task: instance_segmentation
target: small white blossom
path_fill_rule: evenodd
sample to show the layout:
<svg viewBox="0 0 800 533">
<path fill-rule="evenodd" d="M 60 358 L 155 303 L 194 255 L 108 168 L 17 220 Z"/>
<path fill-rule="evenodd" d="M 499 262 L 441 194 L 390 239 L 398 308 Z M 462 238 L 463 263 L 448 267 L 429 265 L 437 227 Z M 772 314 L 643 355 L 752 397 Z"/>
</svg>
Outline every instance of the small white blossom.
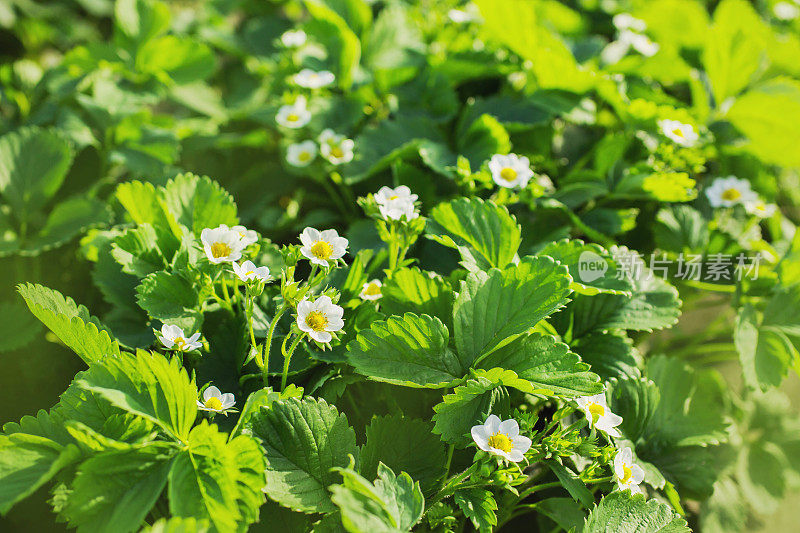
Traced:
<svg viewBox="0 0 800 533">
<path fill-rule="evenodd" d="M 207 257 L 210 262 L 216 264 L 236 261 L 240 259 L 245 246 L 239 232 L 232 229 L 223 224 L 214 229 L 206 228 L 201 233 L 201 240 Z"/>
<path fill-rule="evenodd" d="M 331 332 L 335 332 L 341 330 L 344 325 L 343 318 L 343 308 L 333 303 L 328 296 L 321 296 L 314 301 L 304 300 L 300 302 L 297 307 L 297 325 L 301 331 L 308 333 L 311 338 L 320 343 L 329 343 L 332 339 Z"/>
<path fill-rule="evenodd" d="M 266 282 L 270 280 L 270 272 L 267 266 L 258 267 L 250 260 L 244 262 L 240 265 L 235 262 L 232 263 L 232 267 L 235 274 L 241 281 L 246 282 L 253 280 L 257 280 L 261 282 Z"/>
<path fill-rule="evenodd" d="M 614 478 L 620 490 L 630 490 L 632 494 L 643 493 L 640 485 L 644 479 L 644 470 L 632 461 L 632 450 L 627 447 L 618 451 L 614 459 Z"/>
<path fill-rule="evenodd" d="M 619 438 L 621 436 L 616 427 L 622 423 L 623 419 L 611 411 L 607 405 L 605 393 L 600 393 L 593 396 L 580 397 L 575 400 L 579 408 L 583 411 L 589 423 L 589 426 L 604 432 L 610 436 Z"/>
<path fill-rule="evenodd" d="M 307 125 L 311 118 L 311 114 L 306 107 L 307 103 L 305 98 L 300 95 L 293 104 L 280 107 L 276 116 L 276 122 L 280 125 L 292 129 L 297 129 Z"/>
<path fill-rule="evenodd" d="M 343 257 L 349 243 L 347 239 L 339 236 L 336 230 L 332 229 L 321 231 L 307 226 L 299 237 L 302 244 L 300 251 L 303 256 L 309 259 L 312 264 L 316 264 L 322 266 L 328 266 L 332 262 Z"/>
<path fill-rule="evenodd" d="M 300 47 L 306 43 L 307 37 L 306 33 L 302 30 L 288 30 L 281 35 L 281 41 L 284 46 L 289 48 Z"/>
<path fill-rule="evenodd" d="M 335 81 L 335 77 L 333 73 L 327 70 L 319 71 L 315 71 L 307 68 L 302 70 L 293 76 L 294 83 L 300 87 L 312 89 L 317 89 L 329 86 Z"/>
<path fill-rule="evenodd" d="M 518 423 L 512 419 L 502 421 L 495 415 L 490 415 L 483 424 L 476 425 L 471 428 L 471 434 L 474 441 L 480 449 L 502 457 L 512 462 L 523 461 L 524 453 L 530 449 L 532 442 L 530 438 L 520 435 Z"/>
<path fill-rule="evenodd" d="M 231 230 L 239 234 L 240 240 L 244 247 L 250 246 L 258 241 L 259 237 L 256 231 L 247 229 L 245 226 L 240 225 L 236 225 L 231 228 Z"/>
<path fill-rule="evenodd" d="M 614 16 L 612 20 L 613 25 L 619 30 L 633 30 L 637 32 L 643 32 L 647 29 L 647 25 L 645 21 L 634 17 L 628 13 L 621 13 Z"/>
<path fill-rule="evenodd" d="M 354 156 L 354 141 L 345 137 L 344 135 L 334 133 L 332 129 L 326 129 L 319 135 L 320 150 L 322 157 L 335 165 L 343 164 L 351 161 Z"/>
<path fill-rule="evenodd" d="M 800 16 L 800 7 L 788 2 L 783 1 L 776 3 L 773 7 L 773 12 L 778 19 L 786 21 L 793 20 Z"/>
<path fill-rule="evenodd" d="M 753 201 L 749 201 L 744 204 L 747 213 L 762 218 L 769 218 L 773 216 L 777 210 L 777 204 L 769 204 L 760 198 Z"/>
<path fill-rule="evenodd" d="M 318 153 L 318 148 L 316 144 L 313 140 L 307 140 L 302 142 L 289 145 L 287 148 L 286 158 L 288 163 L 296 167 L 304 167 L 309 165 L 316 157 Z"/>
<path fill-rule="evenodd" d="M 375 279 L 370 281 L 369 281 L 363 285 L 361 293 L 359 295 L 361 299 L 369 301 L 379 300 L 382 296 L 381 289 L 382 289 L 382 285 L 381 280 Z"/>
<path fill-rule="evenodd" d="M 527 157 L 514 154 L 503 155 L 495 153 L 492 157 L 488 165 L 495 183 L 502 187 L 511 188 L 517 187 L 521 188 L 525 188 L 534 174 L 530 167 L 530 163 Z"/>
<path fill-rule="evenodd" d="M 671 140 L 680 146 L 689 147 L 693 146 L 699 140 L 699 135 L 694 129 L 692 125 L 682 123 L 676 120 L 665 119 L 658 121 L 658 125 L 663 135 Z"/>
<path fill-rule="evenodd" d="M 227 414 L 227 411 L 231 409 L 235 404 L 235 396 L 231 393 L 223 393 L 215 386 L 210 386 L 204 390 L 202 395 L 203 401 L 197 401 L 197 405 L 198 409 L 211 412 Z"/>
<path fill-rule="evenodd" d="M 175 325 L 170 325 L 164 324 L 161 329 L 161 335 L 157 336 L 159 341 L 168 349 L 180 350 L 184 352 L 198 349 L 203 346 L 198 340 L 200 337 L 200 332 L 197 332 L 187 338 L 181 328 Z"/>
<path fill-rule="evenodd" d="M 384 186 L 374 195 L 375 200 L 384 219 L 391 220 L 401 220 L 404 216 L 406 220 L 412 220 L 419 216 L 416 211 L 414 203 L 418 198 L 417 194 L 412 194 L 408 186 L 402 185 L 394 189 Z"/>
<path fill-rule="evenodd" d="M 651 57 L 659 51 L 660 47 L 657 43 L 653 42 L 649 37 L 643 34 L 636 33 L 629 31 L 622 31 L 618 40 L 629 43 L 631 47 L 644 56 Z"/>
<path fill-rule="evenodd" d="M 749 180 L 741 179 L 731 176 L 722 178 L 717 178 L 705 191 L 706 196 L 711 206 L 715 208 L 724 207 L 732 207 L 738 204 L 745 205 L 758 201 L 758 196 L 751 188 Z"/>
</svg>

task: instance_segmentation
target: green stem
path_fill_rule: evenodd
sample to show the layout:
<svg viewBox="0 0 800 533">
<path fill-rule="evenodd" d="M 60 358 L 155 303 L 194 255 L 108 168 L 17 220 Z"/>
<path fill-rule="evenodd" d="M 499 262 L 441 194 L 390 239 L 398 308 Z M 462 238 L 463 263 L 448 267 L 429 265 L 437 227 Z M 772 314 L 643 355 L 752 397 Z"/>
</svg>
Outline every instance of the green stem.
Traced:
<svg viewBox="0 0 800 533">
<path fill-rule="evenodd" d="M 263 346 L 262 345 L 263 355 L 263 367 L 262 369 L 264 386 L 268 386 L 269 372 L 269 361 L 272 341 L 276 326 L 286 309 L 285 303 L 276 313 L 270 324 L 267 337 Z"/>
<path fill-rule="evenodd" d="M 227 279 L 225 274 L 223 271 L 221 278 L 223 294 L 224 299 L 229 309 L 233 310 L 233 308 L 228 289 Z"/>
<path fill-rule="evenodd" d="M 288 352 L 282 350 L 284 357 L 284 361 L 282 377 L 281 384 L 281 391 L 285 390 L 288 378 L 288 374 L 291 358 L 300 341 L 305 337 L 305 332 L 296 337 L 290 346 Z M 285 346 L 285 340 L 284 343 Z"/>
</svg>

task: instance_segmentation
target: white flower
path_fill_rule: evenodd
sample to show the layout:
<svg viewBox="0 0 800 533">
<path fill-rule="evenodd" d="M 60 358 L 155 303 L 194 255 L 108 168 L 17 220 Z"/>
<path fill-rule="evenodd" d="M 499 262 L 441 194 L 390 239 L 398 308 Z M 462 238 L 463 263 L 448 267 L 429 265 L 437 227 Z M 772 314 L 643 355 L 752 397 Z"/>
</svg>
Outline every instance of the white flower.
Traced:
<svg viewBox="0 0 800 533">
<path fill-rule="evenodd" d="M 302 244 L 300 251 L 302 255 L 309 259 L 312 264 L 316 264 L 322 266 L 328 266 L 330 261 L 334 261 L 344 256 L 349 243 L 347 239 L 339 236 L 336 230 L 331 229 L 322 231 L 321 232 L 308 226 L 299 237 Z"/>
<path fill-rule="evenodd" d="M 349 162 L 354 158 L 354 141 L 342 135 L 334 133 L 332 129 L 326 129 L 319 135 L 320 151 L 322 156 L 332 164 L 337 165 Z"/>
<path fill-rule="evenodd" d="M 799 7 L 788 2 L 783 1 L 776 3 L 773 7 L 773 12 L 778 19 L 786 21 L 796 19 L 800 14 L 800 9 Z"/>
<path fill-rule="evenodd" d="M 328 86 L 334 82 L 335 78 L 334 74 L 328 70 L 316 71 L 306 68 L 293 76 L 294 83 L 303 88 L 316 89 Z"/>
<path fill-rule="evenodd" d="M 769 218 L 773 216 L 777 210 L 777 204 L 768 204 L 763 200 L 759 198 L 754 201 L 749 201 L 744 204 L 747 212 L 760 218 Z"/>
<path fill-rule="evenodd" d="M 632 494 L 642 493 L 642 489 L 638 486 L 644 479 L 644 470 L 633 462 L 631 449 L 627 447 L 617 452 L 614 459 L 614 478 L 618 485 L 620 490 L 630 490 Z"/>
<path fill-rule="evenodd" d="M 311 140 L 307 140 L 302 142 L 289 145 L 287 148 L 286 159 L 289 164 L 298 167 L 304 167 L 309 165 L 316 157 L 318 152 L 318 148 L 315 142 Z"/>
<path fill-rule="evenodd" d="M 619 438 L 621 436 L 616 427 L 622 423 L 623 419 L 619 416 L 613 413 L 608 407 L 606 401 L 605 392 L 592 396 L 580 397 L 575 400 L 578 406 L 584 413 L 589 423 L 589 426 L 604 432 L 610 436 Z"/>
<path fill-rule="evenodd" d="M 295 129 L 301 128 L 307 124 L 311 119 L 311 115 L 306 106 L 306 99 L 300 95 L 293 104 L 280 107 L 276 116 L 276 122 L 280 125 L 288 128 Z"/>
<path fill-rule="evenodd" d="M 200 337 L 200 332 L 195 333 L 187 338 L 181 328 L 175 325 L 170 325 L 164 324 L 161 329 L 161 335 L 157 336 L 159 341 L 168 349 L 172 349 L 184 352 L 199 349 L 202 345 L 198 340 Z"/>
<path fill-rule="evenodd" d="M 517 187 L 524 188 L 534 173 L 530 168 L 530 163 L 527 157 L 514 154 L 503 155 L 499 154 L 494 154 L 488 165 L 495 183 L 503 187 L 510 188 Z"/>
<path fill-rule="evenodd" d="M 306 33 L 302 30 L 288 30 L 281 35 L 281 41 L 283 45 L 290 48 L 295 47 L 299 47 L 305 44 L 307 37 Z"/>
<path fill-rule="evenodd" d="M 686 147 L 691 147 L 698 141 L 699 135 L 694 129 L 692 125 L 682 123 L 676 120 L 665 119 L 657 122 L 663 135 L 670 139 L 677 144 Z"/>
<path fill-rule="evenodd" d="M 639 32 L 644 32 L 647 28 L 645 21 L 634 17 L 628 13 L 621 13 L 614 16 L 612 20 L 613 25 L 619 30 L 633 30 Z"/>
<path fill-rule="evenodd" d="M 257 231 L 247 229 L 245 226 L 240 225 L 236 225 L 230 229 L 238 234 L 243 247 L 246 247 L 257 242 L 259 238 Z"/>
<path fill-rule="evenodd" d="M 522 460 L 525 452 L 531 447 L 532 441 L 527 437 L 519 435 L 519 425 L 514 419 L 502 421 L 495 415 L 490 415 L 483 424 L 476 425 L 471 428 L 472 438 L 480 449 L 502 457 L 513 462 L 518 462 Z"/>
<path fill-rule="evenodd" d="M 253 280 L 257 280 L 261 282 L 266 282 L 270 280 L 270 272 L 267 266 L 258 267 L 250 260 L 244 262 L 240 265 L 235 262 L 232 263 L 232 265 L 234 272 L 241 281 L 246 282 Z"/>
<path fill-rule="evenodd" d="M 660 46 L 645 35 L 626 30 L 620 33 L 619 40 L 628 44 L 633 47 L 636 51 L 645 56 L 650 57 L 656 54 L 659 50 Z"/>
<path fill-rule="evenodd" d="M 375 279 L 368 282 L 363 285 L 361 293 L 359 295 L 361 299 L 365 300 L 372 301 L 380 299 L 382 296 L 381 290 L 382 286 L 381 280 Z"/>
<path fill-rule="evenodd" d="M 245 246 L 239 232 L 232 229 L 223 224 L 213 229 L 207 228 L 201 231 L 201 239 L 206 255 L 211 263 L 217 264 L 225 262 L 237 261 L 241 258 L 242 252 Z"/>
<path fill-rule="evenodd" d="M 416 219 L 419 216 L 415 209 L 414 203 L 418 198 L 417 194 L 412 194 L 410 190 L 407 186 L 403 185 L 393 189 L 385 186 L 380 189 L 374 196 L 379 208 L 381 215 L 388 220 L 399 220 L 404 217 L 408 220 Z"/>
<path fill-rule="evenodd" d="M 705 193 L 710 204 L 713 208 L 726 207 L 732 207 L 738 204 L 748 205 L 746 204 L 758 201 L 758 196 L 751 188 L 749 181 L 745 179 L 740 179 L 733 176 L 729 176 L 724 178 L 718 178 L 706 189 Z"/>
<path fill-rule="evenodd" d="M 331 341 L 332 337 L 331 332 L 340 331 L 343 327 L 344 323 L 342 319 L 343 313 L 343 308 L 333 303 L 328 296 L 321 296 L 313 302 L 306 300 L 299 302 L 297 309 L 297 324 L 300 330 L 309 334 L 312 339 L 320 343 L 327 343 Z"/>
<path fill-rule="evenodd" d="M 198 409 L 211 412 L 227 414 L 226 411 L 230 410 L 235 404 L 235 396 L 231 393 L 223 393 L 215 386 L 210 386 L 204 390 L 202 395 L 203 401 L 197 401 L 197 405 Z"/>
</svg>

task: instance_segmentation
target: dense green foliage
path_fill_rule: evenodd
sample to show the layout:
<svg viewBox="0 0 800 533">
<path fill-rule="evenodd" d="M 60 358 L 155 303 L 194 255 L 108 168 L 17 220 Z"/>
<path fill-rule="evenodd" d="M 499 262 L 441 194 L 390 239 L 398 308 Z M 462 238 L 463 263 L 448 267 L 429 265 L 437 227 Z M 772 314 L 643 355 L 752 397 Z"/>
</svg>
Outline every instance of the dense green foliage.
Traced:
<svg viewBox="0 0 800 533">
<path fill-rule="evenodd" d="M 5 282 L 0 289 L 1 402 L 17 409 L 0 415 L 0 529 L 40 530 L 63 526 L 83 532 L 176 531 L 403 532 L 512 531 L 733 532 L 768 524 L 785 495 L 800 486 L 800 419 L 782 390 L 787 375 L 800 372 L 800 62 L 800 4 L 794 1 L 612 0 L 206 0 L 76 0 L 49 3 L 18 0 L 0 5 L 0 259 Z M 68 384 L 56 401 L 25 392 L 61 378 Z"/>
</svg>

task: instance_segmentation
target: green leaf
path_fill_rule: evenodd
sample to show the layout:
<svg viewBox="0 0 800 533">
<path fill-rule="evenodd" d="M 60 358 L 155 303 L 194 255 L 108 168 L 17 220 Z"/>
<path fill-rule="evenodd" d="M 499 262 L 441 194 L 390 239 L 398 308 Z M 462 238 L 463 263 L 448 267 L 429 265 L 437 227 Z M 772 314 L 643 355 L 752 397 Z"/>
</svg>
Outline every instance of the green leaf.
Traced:
<svg viewBox="0 0 800 533">
<path fill-rule="evenodd" d="M 491 267 L 503 268 L 513 262 L 521 242 L 521 229 L 516 220 L 505 208 L 477 198 L 461 198 L 450 202 L 440 204 L 431 211 L 426 230 L 429 236 L 441 244 L 459 250 L 465 262 L 476 265 L 480 269 L 485 270 Z"/>
<path fill-rule="evenodd" d="M 593 495 L 576 473 L 562 465 L 558 460 L 546 460 L 547 466 L 551 469 L 563 486 L 576 502 L 580 502 L 585 507 L 590 507 L 594 501 Z"/>
<path fill-rule="evenodd" d="M 169 28 L 170 18 L 170 12 L 168 7 L 164 2 L 149 0 L 116 0 L 114 11 L 116 26 L 123 34 L 137 43 L 142 43 L 164 32 Z"/>
<path fill-rule="evenodd" d="M 178 325 L 187 332 L 198 329 L 198 322 L 201 318 L 199 296 L 195 289 L 193 282 L 187 277 L 189 273 L 178 271 L 174 272 L 160 271 L 146 276 L 137 288 L 137 301 L 150 317 L 166 323 Z"/>
<path fill-rule="evenodd" d="M 462 286 L 454 306 L 454 319 L 455 341 L 462 366 L 467 369 L 482 355 L 487 354 L 533 328 L 538 322 L 566 304 L 571 278 L 566 267 L 559 265 L 550 257 L 525 257 L 516 265 L 509 266 L 503 270 L 493 269 L 489 271 L 470 274 Z"/>
<path fill-rule="evenodd" d="M 371 71 L 379 87 L 389 89 L 409 80 L 419 73 L 420 67 L 424 62 L 425 43 L 419 26 L 409 14 L 409 10 L 404 4 L 392 3 L 381 10 L 366 43 L 363 62 Z"/>
<path fill-rule="evenodd" d="M 620 332 L 608 332 L 604 333 L 593 333 L 580 338 L 570 348 L 579 354 L 582 360 L 590 365 L 592 371 L 604 379 L 627 376 L 637 377 L 641 374 L 639 369 L 641 356 L 635 350 L 630 338 Z"/>
<path fill-rule="evenodd" d="M 166 184 L 164 195 L 164 199 L 168 208 L 176 221 L 192 230 L 197 236 L 206 228 L 215 228 L 223 223 L 229 226 L 238 225 L 237 208 L 231 195 L 217 183 L 206 176 L 200 177 L 190 173 L 179 175 Z"/>
<path fill-rule="evenodd" d="M 106 203 L 98 199 L 85 197 L 74 197 L 57 204 L 52 210 L 39 234 L 24 244 L 24 252 L 41 251 L 53 248 L 62 245 L 91 228 L 103 226 L 110 224 L 112 220 L 112 213 Z"/>
<path fill-rule="evenodd" d="M 458 153 L 469 160 L 473 168 L 478 168 L 495 154 L 506 154 L 511 150 L 511 143 L 509 134 L 501 123 L 491 114 L 483 114 L 474 121 L 458 139 L 457 144 Z"/>
<path fill-rule="evenodd" d="M 686 521 L 665 504 L 655 500 L 646 500 L 645 495 L 633 495 L 628 491 L 616 491 L 607 496 L 592 510 L 582 528 L 580 533 L 605 533 L 611 531 L 618 533 L 690 533 Z"/>
<path fill-rule="evenodd" d="M 118 532 L 125 533 L 135 531 L 139 528 L 166 485 L 168 472 L 171 464 L 169 450 L 161 446 L 151 446 L 139 449 L 107 452 L 89 459 L 81 464 L 67 497 L 63 513 L 72 526 L 83 532 Z"/>
<path fill-rule="evenodd" d="M 491 532 L 497 525 L 497 504 L 491 492 L 487 490 L 478 488 L 457 490 L 453 496 L 455 502 L 465 515 L 472 523 L 477 531 L 482 532 Z"/>
<path fill-rule="evenodd" d="M 155 272 L 163 270 L 169 266 L 169 260 L 180 246 L 180 242 L 171 234 L 145 223 L 137 227 L 126 229 L 124 233 L 113 240 L 111 248 L 111 254 L 122 267 L 123 272 L 143 278 Z"/>
<path fill-rule="evenodd" d="M 346 530 L 352 533 L 361 533 L 365 531 L 392 533 L 408 531 L 421 519 L 424 509 L 424 498 L 418 482 L 414 481 L 407 473 L 403 472 L 397 475 L 383 463 L 378 464 L 378 477 L 373 484 L 349 468 L 335 468 L 343 477 L 343 483 L 331 486 L 332 500 L 340 509 L 343 524 Z"/>
<path fill-rule="evenodd" d="M 210 523 L 206 520 L 198 520 L 192 517 L 171 517 L 167 519 L 163 518 L 158 520 L 152 526 L 148 526 L 141 530 L 141 533 L 209 533 L 210 529 Z"/>
<path fill-rule="evenodd" d="M 61 469 L 77 460 L 80 454 L 77 448 L 71 445 L 64 447 L 50 439 L 38 436 L 19 433 L 8 435 L 0 435 L 0 514 L 6 514 L 14 504 L 30 495 L 47 482 Z"/>
<path fill-rule="evenodd" d="M 160 229 L 172 228 L 176 223 L 165 202 L 163 189 L 156 189 L 150 182 L 130 181 L 119 185 L 116 190 L 116 198 L 120 202 L 134 222 L 139 225 L 148 224 Z"/>
<path fill-rule="evenodd" d="M 163 71 L 173 82 L 181 85 L 188 84 L 205 80 L 215 73 L 217 63 L 214 54 L 210 47 L 204 43 L 189 37 L 166 35 L 150 40 L 139 51 L 136 58 L 136 67 L 138 71 L 153 73 L 157 75 Z"/>
<path fill-rule="evenodd" d="M 384 321 L 374 322 L 368 330 L 361 330 L 356 338 L 347 345 L 347 359 L 357 372 L 376 380 L 401 385 L 434 388 L 448 387 L 462 378 L 467 370 L 448 346 L 449 332 L 439 319 L 425 315 L 407 313 L 401 317 L 393 316 Z"/>
<path fill-rule="evenodd" d="M 144 417 L 158 425 L 170 435 L 183 441 L 187 439 L 197 413 L 197 389 L 177 359 L 168 360 L 161 354 L 138 351 L 136 355 L 123 353 L 115 357 L 106 357 L 102 361 L 91 364 L 89 370 L 81 374 L 77 380 L 79 386 L 101 396 L 117 407 L 134 414 Z"/>
<path fill-rule="evenodd" d="M 443 440 L 452 444 L 464 444 L 470 440 L 469 434 L 472 426 L 483 423 L 490 414 L 498 414 L 508 410 L 509 406 L 508 394 L 505 388 L 485 376 L 480 376 L 475 379 L 470 379 L 463 385 L 456 387 L 451 394 L 445 395 L 442 402 L 434 406 L 434 433 L 441 435 Z"/>
<path fill-rule="evenodd" d="M 447 325 L 448 329 L 452 329 L 452 313 L 455 296 L 452 287 L 440 276 L 430 272 L 425 272 L 415 268 L 403 268 L 396 271 L 383 284 L 381 289 L 382 297 L 380 302 L 381 308 L 387 315 L 401 315 L 408 312 L 419 314 L 424 314 L 439 318 Z"/>
<path fill-rule="evenodd" d="M 31 315 L 21 301 L 13 300 L 15 301 L 0 302 L 0 316 L 4 317 L 3 321 L 0 325 L 0 353 L 12 351 L 23 347 L 27 345 L 41 333 L 41 324 Z"/>
<path fill-rule="evenodd" d="M 618 276 L 616 264 L 610 254 L 602 247 L 593 243 L 586 243 L 578 239 L 571 240 L 565 239 L 547 245 L 537 254 L 550 256 L 563 265 L 567 267 L 572 278 L 571 288 L 578 293 L 588 295 L 593 295 L 602 293 L 631 295 L 632 285 L 624 276 Z"/>
<path fill-rule="evenodd" d="M 361 56 L 361 43 L 358 37 L 337 12 L 324 4 L 322 0 L 307 0 L 305 4 L 313 18 L 304 25 L 305 32 L 320 44 L 327 51 L 329 67 L 335 75 L 337 84 L 341 89 L 346 90 L 352 85 L 354 73 L 358 67 Z"/>
<path fill-rule="evenodd" d="M 31 312 L 55 334 L 60 340 L 77 354 L 88 364 L 102 359 L 108 355 L 119 355 L 119 343 L 109 335 L 108 330 L 95 318 L 91 316 L 85 307 L 79 306 L 70 298 L 66 298 L 58 292 L 40 285 L 22 284 L 16 287 L 25 300 Z"/>
<path fill-rule="evenodd" d="M 709 232 L 707 222 L 698 211 L 689 205 L 682 204 L 664 207 L 657 214 L 655 224 L 653 228 L 655 241 L 658 247 L 663 250 L 679 253 L 684 252 L 703 252 L 709 241 Z"/>
<path fill-rule="evenodd" d="M 588 371 L 588 367 L 577 354 L 570 352 L 568 345 L 558 342 L 553 336 L 534 333 L 519 338 L 497 349 L 478 362 L 477 366 L 484 369 L 500 368 L 513 371 L 521 378 L 530 381 L 534 388 L 543 389 L 559 396 L 570 397 L 592 395 L 603 390 L 603 385 L 596 374 Z"/>
<path fill-rule="evenodd" d="M 372 20 L 372 13 L 368 4 L 362 0 L 305 0 L 306 5 L 312 15 L 317 16 L 317 13 L 321 13 L 325 10 L 331 11 L 340 17 L 342 21 L 348 25 L 357 35 L 362 36 L 369 27 Z M 333 17 L 332 13 L 326 13 L 326 16 Z"/>
<path fill-rule="evenodd" d="M 169 490 L 170 512 L 175 516 L 207 519 L 220 531 L 244 531 L 252 523 L 258 520 L 259 509 L 264 500 L 261 490 L 264 485 L 264 458 L 253 437 L 242 435 L 235 437 L 228 443 L 226 434 L 219 431 L 215 426 L 204 421 L 190 432 L 187 448 L 177 456 L 169 473 Z"/>
<path fill-rule="evenodd" d="M 262 409 L 252 417 L 250 424 L 254 436 L 260 439 L 266 453 L 266 473 L 267 481 L 264 490 L 268 496 L 282 505 L 304 513 L 331 512 L 337 510 L 328 497 L 327 487 L 338 480 L 338 475 L 330 470 L 335 467 L 346 467 L 349 463 L 349 456 L 358 456 L 354 430 L 348 424 L 346 416 L 323 400 L 307 398 L 275 401 L 270 409 Z"/>
<path fill-rule="evenodd" d="M 55 132 L 34 128 L 25 128 L 0 136 L 0 193 L 12 209 L 14 215 L 20 223 L 25 222 L 48 202 L 56 193 L 63 183 L 72 162 L 72 154 L 69 144 Z"/>
<path fill-rule="evenodd" d="M 389 415 L 381 417 L 374 417 L 366 429 L 366 444 L 361 448 L 359 473 L 372 480 L 377 475 L 379 462 L 394 470 L 406 472 L 414 479 L 419 481 L 424 493 L 429 494 L 436 489 L 445 473 L 446 450 L 441 440 L 432 433 L 433 424 L 419 419 L 408 418 L 397 415 Z"/>
</svg>

